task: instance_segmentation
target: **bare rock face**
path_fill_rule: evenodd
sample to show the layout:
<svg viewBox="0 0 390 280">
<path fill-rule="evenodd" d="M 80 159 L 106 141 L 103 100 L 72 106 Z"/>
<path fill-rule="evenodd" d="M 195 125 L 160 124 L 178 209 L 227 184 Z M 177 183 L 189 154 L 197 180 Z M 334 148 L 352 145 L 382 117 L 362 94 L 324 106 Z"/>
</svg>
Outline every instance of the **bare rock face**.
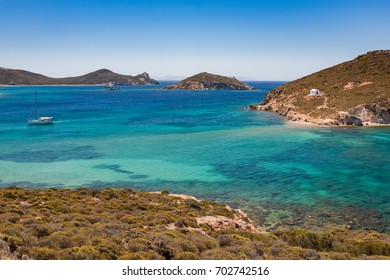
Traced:
<svg viewBox="0 0 390 280">
<path fill-rule="evenodd" d="M 5 259 L 10 259 L 12 255 L 12 254 L 8 245 L 6 241 L 0 240 L 0 259 L 4 260 Z"/>
<path fill-rule="evenodd" d="M 381 50 L 367 53 L 351 60 L 288 83 L 273 90 L 266 95 L 262 103 L 251 105 L 249 109 L 274 112 L 283 116 L 288 120 L 306 122 L 326 126 L 349 125 L 361 126 L 366 125 L 390 125 L 390 50 Z M 322 94 L 314 96 L 309 95 L 311 89 L 318 88 Z"/>
<path fill-rule="evenodd" d="M 0 260 L 11 260 L 24 259 L 28 259 L 28 257 L 26 256 L 24 256 L 18 252 L 20 248 L 18 248 L 18 246 L 11 245 L 11 247 L 16 247 L 14 248 L 10 248 L 10 245 L 4 240 L 0 239 Z"/>
<path fill-rule="evenodd" d="M 375 103 L 370 103 L 366 104 L 363 104 L 355 107 L 349 110 L 348 111 L 349 115 L 359 119 L 363 122 L 382 124 L 389 124 L 390 122 L 390 106 L 381 106 Z"/>
<path fill-rule="evenodd" d="M 178 89 L 193 90 L 253 90 L 252 87 L 240 81 L 233 77 L 233 78 L 203 72 L 183 80 L 176 84 L 164 87 L 164 89 L 175 89 L 180 90 Z"/>
<path fill-rule="evenodd" d="M 212 230 L 244 230 L 252 232 L 259 232 L 252 222 L 247 216 L 244 212 L 239 209 L 235 210 L 227 206 L 228 210 L 234 212 L 234 218 L 229 218 L 222 216 L 204 216 L 196 218 L 196 220 L 199 225 L 206 224 L 211 227 Z"/>
</svg>

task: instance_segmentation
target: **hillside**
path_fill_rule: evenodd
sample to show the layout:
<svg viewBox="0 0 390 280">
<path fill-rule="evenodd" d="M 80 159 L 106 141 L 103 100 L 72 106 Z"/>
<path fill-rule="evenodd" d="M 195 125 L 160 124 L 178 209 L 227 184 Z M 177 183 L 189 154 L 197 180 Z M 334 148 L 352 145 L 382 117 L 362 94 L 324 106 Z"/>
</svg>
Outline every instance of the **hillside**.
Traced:
<svg viewBox="0 0 390 280">
<path fill-rule="evenodd" d="M 212 202 L 200 201 L 193 197 L 181 195 L 170 195 L 166 190 L 159 193 L 138 192 L 132 189 L 105 189 L 101 190 L 87 189 L 72 190 L 68 189 L 27 190 L 14 187 L 0 189 L 0 259 L 183 259 L 390 259 L 390 236 L 374 232 L 350 230 L 335 228 L 323 232 L 298 229 L 281 229 L 268 233 L 259 231 L 242 211 Z"/>
<path fill-rule="evenodd" d="M 164 89 L 174 89 L 179 90 L 177 89 L 196 90 L 252 90 L 253 88 L 246 84 L 240 81 L 233 77 L 233 78 L 212 74 L 205 72 L 200 73 L 180 81 L 176 84 L 164 87 Z"/>
<path fill-rule="evenodd" d="M 143 85 L 158 84 L 158 82 L 150 78 L 146 72 L 136 76 L 124 75 L 118 74 L 106 69 L 103 69 L 80 76 L 63 78 L 53 78 L 23 70 L 17 70 L 4 68 L 0 68 L 0 84 L 9 85 L 93 85 L 104 84 L 110 82 L 117 85 Z"/>
<path fill-rule="evenodd" d="M 337 65 L 283 85 L 273 90 L 267 94 L 263 102 L 258 105 L 251 105 L 251 109 L 276 112 L 290 120 L 306 122 L 323 125 L 351 125 L 390 124 L 390 50 L 381 50 L 369 52 L 354 59 Z M 318 89 L 321 93 L 316 96 L 307 96 L 312 89 Z"/>
<path fill-rule="evenodd" d="M 27 85 L 48 84 L 52 83 L 52 79 L 48 77 L 43 75 L 23 70 L 17 70 L 0 67 L 0 84 L 7 85 Z"/>
</svg>

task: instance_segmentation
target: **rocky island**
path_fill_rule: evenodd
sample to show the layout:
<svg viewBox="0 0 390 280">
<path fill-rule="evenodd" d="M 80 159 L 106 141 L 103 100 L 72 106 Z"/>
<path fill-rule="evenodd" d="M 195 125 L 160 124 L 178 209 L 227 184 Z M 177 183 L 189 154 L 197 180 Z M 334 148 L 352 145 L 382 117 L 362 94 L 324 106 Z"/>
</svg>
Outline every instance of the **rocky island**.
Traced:
<svg viewBox="0 0 390 280">
<path fill-rule="evenodd" d="M 271 232 L 266 232 L 252 222 L 242 211 L 233 209 L 225 205 L 212 202 L 202 201 L 188 195 L 172 195 L 166 190 L 156 193 L 142 192 L 131 189 L 55 189 L 27 190 L 13 186 L 0 189 L 0 259 L 31 259 L 50 260 L 85 259 L 89 260 L 98 259 L 110 260 L 119 259 L 166 259 L 189 260 L 206 259 L 390 259 L 390 236 L 383 233 L 335 228 L 319 231 L 295 228 L 285 229 L 281 228 Z"/>
<path fill-rule="evenodd" d="M 180 89 L 189 90 L 253 90 L 252 87 L 240 81 L 233 77 L 229 77 L 212 74 L 205 72 L 203 72 L 187 78 L 181 81 L 176 84 L 164 87 L 164 89 L 169 89 L 182 90 Z"/>
<path fill-rule="evenodd" d="M 149 85 L 160 84 L 155 80 L 150 78 L 150 76 L 145 72 L 136 76 L 124 75 L 113 72 L 107 69 L 101 69 L 81 76 L 62 78 L 52 78 L 39 74 L 23 70 L 17 70 L 0 67 L 0 84 L 7 85 L 98 85 L 105 84 L 110 82 L 116 85 Z"/>
<path fill-rule="evenodd" d="M 275 112 L 285 117 L 289 120 L 330 126 L 349 125 L 390 125 L 390 50 L 377 50 L 359 56 L 353 60 L 340 64 L 288 83 L 273 90 L 266 95 L 264 101 L 250 106 L 250 109 Z"/>
</svg>

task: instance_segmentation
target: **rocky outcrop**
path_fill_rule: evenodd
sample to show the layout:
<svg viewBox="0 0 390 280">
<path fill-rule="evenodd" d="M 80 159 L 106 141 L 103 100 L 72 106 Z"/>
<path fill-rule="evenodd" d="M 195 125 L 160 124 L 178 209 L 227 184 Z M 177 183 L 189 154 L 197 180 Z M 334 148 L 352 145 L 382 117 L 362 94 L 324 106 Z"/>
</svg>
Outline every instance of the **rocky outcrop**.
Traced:
<svg viewBox="0 0 390 280">
<path fill-rule="evenodd" d="M 383 50 L 370 52 L 355 59 L 332 67 L 283 85 L 273 90 L 266 95 L 264 101 L 258 104 L 251 105 L 249 109 L 256 110 L 275 112 L 283 116 L 288 120 L 331 126 L 346 125 L 390 125 L 390 50 Z M 314 88 L 320 89 L 321 94 L 314 96 L 309 96 L 309 91 Z"/>
<path fill-rule="evenodd" d="M 153 79 L 145 72 L 136 76 L 124 75 L 113 72 L 107 69 L 101 69 L 81 76 L 62 78 L 53 78 L 23 70 L 19 70 L 4 68 L 0 68 L 0 84 L 9 85 L 94 85 L 105 84 L 110 82 L 115 85 L 145 85 L 160 84 L 155 80 Z"/>
<path fill-rule="evenodd" d="M 258 233 L 259 231 L 253 224 L 253 223 L 244 212 L 239 209 L 234 210 L 229 207 L 228 206 L 228 210 L 234 213 L 234 218 L 228 218 L 224 216 L 207 216 L 197 217 L 196 220 L 199 225 L 206 224 L 210 227 L 212 231 L 219 230 L 243 230 Z"/>
<path fill-rule="evenodd" d="M 193 90 L 252 90 L 252 87 L 240 81 L 233 77 L 227 77 L 203 72 L 185 79 L 176 84 L 164 87 L 164 89 L 175 89 L 180 90 L 178 89 Z"/>
<path fill-rule="evenodd" d="M 347 115 L 348 116 L 354 117 L 361 120 L 361 122 L 371 123 L 384 124 L 389 124 L 390 122 L 390 105 L 385 106 L 381 106 L 375 103 L 369 103 L 367 104 L 363 104 L 355 107 L 348 110 Z"/>
</svg>

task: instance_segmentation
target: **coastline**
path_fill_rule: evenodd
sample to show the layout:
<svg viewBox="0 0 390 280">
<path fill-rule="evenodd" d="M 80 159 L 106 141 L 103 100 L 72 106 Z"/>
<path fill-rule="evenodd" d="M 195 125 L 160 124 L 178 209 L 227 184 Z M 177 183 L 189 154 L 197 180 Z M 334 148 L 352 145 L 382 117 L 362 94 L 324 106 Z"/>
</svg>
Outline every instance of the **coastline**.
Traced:
<svg viewBox="0 0 390 280">
<path fill-rule="evenodd" d="M 318 127 L 330 127 L 334 128 L 338 127 L 342 128 L 349 127 L 389 127 L 390 123 L 383 124 L 379 123 L 375 123 L 366 121 L 362 121 L 362 125 L 351 124 L 341 123 L 338 120 L 326 118 L 327 119 L 316 119 L 304 114 L 290 110 L 286 113 L 281 113 L 276 110 L 273 110 L 271 106 L 271 109 L 269 104 L 265 109 L 264 105 L 251 104 L 248 108 L 248 110 L 269 112 L 277 114 L 283 117 L 286 123 L 294 123 L 300 125 Z"/>
<path fill-rule="evenodd" d="M 390 127 L 390 124 L 382 124 L 366 122 L 361 126 L 357 126 L 342 124 L 338 125 L 326 124 L 322 124 L 317 122 L 313 122 L 307 121 L 308 122 L 302 121 L 296 121 L 289 119 L 285 119 L 285 122 L 289 124 L 293 124 L 305 126 L 318 127 L 325 127 L 323 128 L 330 127 L 334 128 L 341 127 L 339 128 L 353 127 L 357 128 L 358 127 L 362 127 L 360 128 L 367 127 Z"/>
</svg>

